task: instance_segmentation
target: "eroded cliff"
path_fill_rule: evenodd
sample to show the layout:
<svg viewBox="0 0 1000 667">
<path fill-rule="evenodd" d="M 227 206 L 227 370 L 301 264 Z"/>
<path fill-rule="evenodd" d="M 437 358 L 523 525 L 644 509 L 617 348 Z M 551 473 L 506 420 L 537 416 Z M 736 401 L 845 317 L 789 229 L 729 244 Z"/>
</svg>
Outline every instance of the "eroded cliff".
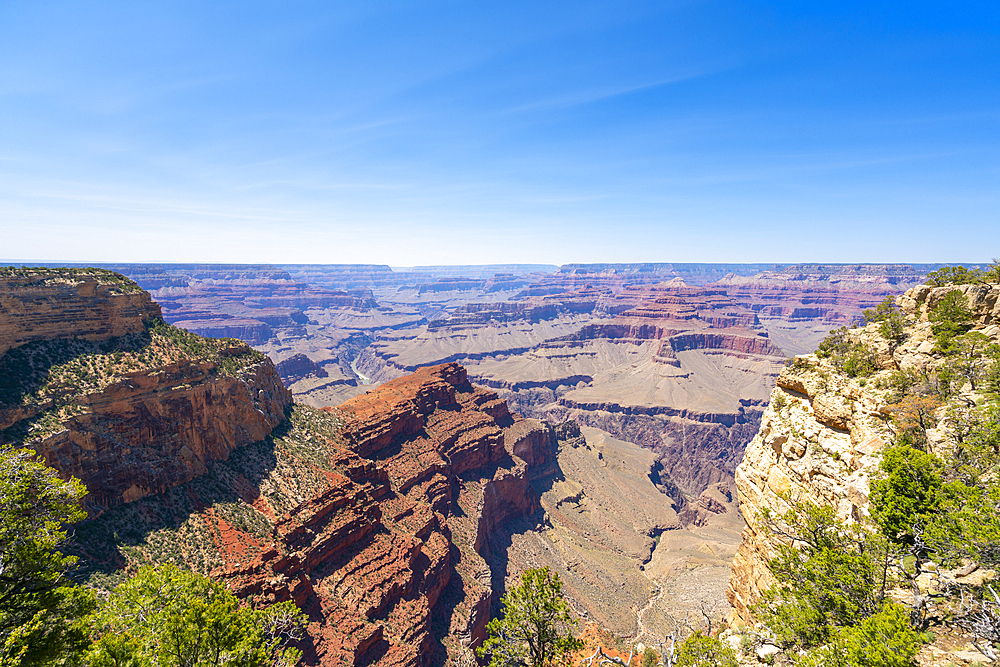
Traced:
<svg viewBox="0 0 1000 667">
<path fill-rule="evenodd" d="M 504 544 L 492 544 L 495 529 L 512 518 L 535 514 L 540 509 L 538 494 L 530 487 L 531 471 L 549 466 L 555 454 L 554 430 L 546 423 L 515 417 L 494 393 L 471 385 L 461 365 L 445 364 L 391 381 L 334 409 L 294 408 L 290 422 L 263 441 L 237 451 L 228 461 L 215 463 L 206 476 L 162 495 L 113 509 L 81 530 L 77 540 L 91 567 L 115 576 L 137 565 L 182 559 L 194 568 L 224 579 L 239 596 L 262 600 L 293 600 L 310 615 L 305 663 L 324 665 L 441 665 L 449 654 L 455 658 L 483 638 L 495 592 L 506 577 Z"/>
<path fill-rule="evenodd" d="M 159 316 L 159 307 L 132 281 L 108 271 L 59 269 L 5 269 L 7 281 L 0 286 L 0 408 L 0 440 L 35 449 L 47 463 L 65 475 L 79 477 L 90 490 L 84 504 L 93 517 L 108 508 L 184 483 L 204 473 L 211 462 L 227 458 L 236 448 L 265 438 L 284 418 L 291 399 L 269 359 L 237 339 L 208 340 L 166 325 Z"/>
<path fill-rule="evenodd" d="M 917 286 L 896 299 L 906 319 L 903 332 L 895 343 L 887 339 L 877 323 L 847 332 L 847 341 L 864 345 L 871 354 L 875 369 L 864 377 L 851 377 L 831 359 L 812 354 L 797 357 L 780 375 L 758 430 L 736 472 L 737 491 L 746 526 L 734 564 L 727 596 L 739 617 L 751 621 L 750 607 L 776 582 L 767 565 L 774 556 L 777 539 L 764 526 L 763 513 L 781 514 L 789 509 L 791 500 L 833 506 L 841 520 L 851 522 L 869 516 L 869 483 L 881 459 L 881 453 L 900 427 L 890 422 L 901 398 L 895 373 L 909 371 L 941 381 L 940 370 L 948 362 L 935 340 L 929 315 L 949 293 L 958 290 L 971 315 L 969 326 L 995 343 L 1000 341 L 1000 285 L 978 284 L 941 287 Z M 947 445 L 954 427 L 946 404 L 930 400 L 925 436 L 931 450 Z M 953 389 L 965 405 L 975 405 L 978 397 L 971 382 Z"/>
</svg>

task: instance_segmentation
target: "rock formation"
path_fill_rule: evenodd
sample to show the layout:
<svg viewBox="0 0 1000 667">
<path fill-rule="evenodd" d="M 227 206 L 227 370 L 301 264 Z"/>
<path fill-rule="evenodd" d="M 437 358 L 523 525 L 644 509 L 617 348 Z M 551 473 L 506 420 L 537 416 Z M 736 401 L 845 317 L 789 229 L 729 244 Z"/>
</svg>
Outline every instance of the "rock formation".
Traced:
<svg viewBox="0 0 1000 667">
<path fill-rule="evenodd" d="M 963 294 L 974 319 L 974 328 L 996 342 L 1000 341 L 1000 286 L 979 284 L 944 287 L 916 286 L 895 300 L 907 318 L 906 339 L 894 349 L 879 335 L 877 323 L 851 332 L 852 339 L 874 348 L 881 371 L 872 378 L 853 380 L 828 361 L 811 354 L 797 357 L 779 376 L 759 431 L 748 446 L 735 476 L 741 510 L 747 523 L 733 567 L 728 596 L 738 616 L 750 621 L 750 606 L 776 581 L 766 565 L 775 554 L 776 539 L 763 526 L 762 511 L 780 514 L 789 509 L 788 500 L 831 505 L 840 519 L 849 522 L 868 516 L 869 479 L 878 466 L 883 448 L 892 441 L 887 404 L 897 399 L 878 381 L 894 370 L 935 370 L 943 361 L 936 353 L 928 313 L 946 295 L 956 289 Z M 929 430 L 927 438 L 944 437 L 944 431 Z M 939 419 L 947 418 L 942 409 Z"/>
<path fill-rule="evenodd" d="M 504 543 L 494 544 L 496 532 L 514 517 L 540 516 L 538 495 L 530 485 L 533 471 L 545 470 L 554 460 L 556 435 L 549 424 L 515 417 L 493 392 L 471 386 L 462 366 L 446 363 L 385 384 L 334 409 L 293 408 L 291 423 L 274 432 L 271 438 L 235 452 L 229 461 L 215 463 L 206 477 L 165 494 L 113 509 L 77 533 L 82 555 L 97 566 L 116 569 L 144 562 L 160 562 L 179 552 L 190 565 L 225 580 L 238 595 L 259 600 L 293 600 L 310 616 L 305 664 L 332 665 L 432 665 L 457 657 L 483 638 L 491 607 L 506 576 Z M 131 534 L 129 550 L 121 550 L 108 536 Z"/>
<path fill-rule="evenodd" d="M 204 473 L 209 462 L 226 458 L 238 447 L 263 439 L 282 420 L 291 399 L 269 360 L 239 340 L 205 341 L 166 326 L 159 317 L 159 307 L 134 283 L 120 275 L 98 270 L 7 270 L 7 281 L 0 286 L 0 330 L 3 334 L 0 361 L 0 436 L 4 441 L 31 447 L 63 475 L 79 477 L 90 490 L 85 503 L 91 515 L 188 481 Z"/>
<path fill-rule="evenodd" d="M 144 321 L 160 317 L 160 307 L 132 281 L 119 274 L 99 269 L 69 269 L 51 270 L 16 269 L 0 267 L 0 356 L 11 349 L 32 341 L 71 337 L 89 341 L 102 340 L 144 330 Z"/>
<path fill-rule="evenodd" d="M 514 419 L 495 394 L 469 385 L 464 369 L 454 363 L 423 369 L 412 375 L 385 384 L 340 406 L 335 413 L 343 418 L 341 447 L 332 448 L 330 485 L 278 519 L 274 525 L 275 544 L 260 559 L 227 574 L 239 594 L 261 594 L 270 599 L 294 598 L 304 609 L 322 610 L 321 619 L 309 627 L 318 664 L 428 664 L 440 640 L 447 639 L 454 649 L 482 640 L 493 593 L 481 574 L 490 570 L 480 554 L 488 552 L 491 531 L 512 515 L 533 514 L 539 501 L 528 485 L 525 458 L 537 463 L 551 456 L 551 436 L 545 424 Z M 432 611 L 443 595 L 449 599 L 437 612 L 452 619 L 434 635 Z"/>
</svg>

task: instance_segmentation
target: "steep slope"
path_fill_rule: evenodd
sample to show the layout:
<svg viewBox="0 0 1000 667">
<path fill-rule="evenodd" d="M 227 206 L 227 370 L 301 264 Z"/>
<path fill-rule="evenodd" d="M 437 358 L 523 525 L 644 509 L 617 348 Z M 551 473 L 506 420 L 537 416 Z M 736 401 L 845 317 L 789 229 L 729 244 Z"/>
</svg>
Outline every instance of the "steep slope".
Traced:
<svg viewBox="0 0 1000 667">
<path fill-rule="evenodd" d="M 296 406 L 290 423 L 267 440 L 239 450 L 229 461 L 216 463 L 208 475 L 159 498 L 149 498 L 111 511 L 77 532 L 81 550 L 95 572 L 90 579 L 96 584 L 144 562 L 167 562 L 177 558 L 225 580 L 240 596 L 266 600 L 292 599 L 310 615 L 305 663 L 324 665 L 437 665 L 482 638 L 497 583 L 502 586 L 506 570 L 491 570 L 490 562 L 504 563 L 502 548 L 494 554 L 493 531 L 512 517 L 532 515 L 539 509 L 538 497 L 529 485 L 529 469 L 551 462 L 555 445 L 552 429 L 544 423 L 513 417 L 494 393 L 473 387 L 460 365 L 448 364 L 422 369 L 327 411 Z"/>
<path fill-rule="evenodd" d="M 833 506 L 841 520 L 850 522 L 869 515 L 869 482 L 880 461 L 882 449 L 892 441 L 895 427 L 890 420 L 901 398 L 896 372 L 903 371 L 933 378 L 949 361 L 936 347 L 929 315 L 951 291 L 960 291 L 972 317 L 968 325 L 994 343 L 1000 342 L 1000 285 L 977 284 L 933 288 L 925 284 L 911 289 L 896 300 L 906 317 L 905 336 L 897 346 L 890 346 L 875 323 L 848 333 L 848 340 L 866 345 L 872 352 L 879 370 L 870 377 L 850 377 L 830 358 L 821 358 L 814 354 L 797 357 L 780 375 L 759 429 L 737 470 L 736 481 L 741 509 L 747 522 L 734 564 L 728 595 L 738 615 L 750 621 L 750 606 L 776 581 L 766 565 L 775 554 L 776 538 L 763 529 L 762 512 L 781 513 L 789 509 L 788 499 Z M 931 450 L 947 448 L 954 437 L 955 424 L 947 403 L 936 400 L 929 402 L 926 431 L 920 429 Z M 956 387 L 955 405 L 974 405 L 982 399 L 969 383 Z"/>
<path fill-rule="evenodd" d="M 282 419 L 291 399 L 269 360 L 238 339 L 207 340 L 168 326 L 159 317 L 159 307 L 136 285 L 119 274 L 97 270 L 32 269 L 6 272 L 7 282 L 0 284 L 0 325 L 7 350 L 0 358 L 0 438 L 3 442 L 32 448 L 61 473 L 78 477 L 89 487 L 85 505 L 92 516 L 112 507 L 181 484 L 203 474 L 211 461 L 227 458 L 236 448 L 264 438 Z"/>
</svg>

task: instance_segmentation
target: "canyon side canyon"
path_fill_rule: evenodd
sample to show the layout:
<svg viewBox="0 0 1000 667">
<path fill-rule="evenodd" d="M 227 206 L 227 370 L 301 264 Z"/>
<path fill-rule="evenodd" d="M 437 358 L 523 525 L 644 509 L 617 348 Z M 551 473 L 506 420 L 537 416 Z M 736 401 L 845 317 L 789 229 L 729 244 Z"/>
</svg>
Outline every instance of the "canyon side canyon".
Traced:
<svg viewBox="0 0 1000 667">
<path fill-rule="evenodd" d="M 651 264 L 416 268 L 402 272 L 379 266 L 114 265 L 99 269 L 7 269 L 0 282 L 0 432 L 4 441 L 31 446 L 52 466 L 87 483 L 89 519 L 77 529 L 77 546 L 91 581 L 110 586 L 139 563 L 180 562 L 225 581 L 241 596 L 263 600 L 295 600 L 309 615 L 306 664 L 397 665 L 442 664 L 480 641 L 506 582 L 526 567 L 548 565 L 563 577 L 575 613 L 623 636 L 652 642 L 701 608 L 721 616 L 734 555 L 729 600 L 743 614 L 767 548 L 757 545 L 752 522 L 737 555 L 743 524 L 736 503 L 768 503 L 771 484 L 750 479 L 743 451 L 771 437 L 776 417 L 764 414 L 773 391 L 792 389 L 820 402 L 784 368 L 787 357 L 810 351 L 833 328 L 851 323 L 863 310 L 919 284 L 932 265 L 785 266 Z"/>
</svg>

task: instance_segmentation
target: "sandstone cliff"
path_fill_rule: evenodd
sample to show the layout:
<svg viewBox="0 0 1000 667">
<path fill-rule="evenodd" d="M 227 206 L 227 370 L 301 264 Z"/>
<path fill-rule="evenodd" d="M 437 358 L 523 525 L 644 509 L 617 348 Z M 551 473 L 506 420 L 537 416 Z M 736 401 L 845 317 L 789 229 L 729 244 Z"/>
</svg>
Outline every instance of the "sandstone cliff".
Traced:
<svg viewBox="0 0 1000 667">
<path fill-rule="evenodd" d="M 0 267 L 0 356 L 10 349 L 32 341 L 71 337 L 84 340 L 99 341 L 142 331 L 146 320 L 160 317 L 160 307 L 132 281 L 117 273 L 100 269 L 18 269 Z"/>
<path fill-rule="evenodd" d="M 750 621 L 749 607 L 776 582 L 766 564 L 774 555 L 775 539 L 762 527 L 761 512 L 783 513 L 790 507 L 785 499 L 832 505 L 842 521 L 858 520 L 868 515 L 869 478 L 878 467 L 882 450 L 893 438 L 887 405 L 899 399 L 885 381 L 896 370 L 935 371 L 944 361 L 936 351 L 928 314 L 949 292 L 960 290 L 973 316 L 974 330 L 1000 342 L 1000 285 L 979 284 L 935 288 L 925 285 L 916 286 L 895 300 L 906 316 L 906 338 L 894 348 L 880 335 L 877 323 L 849 332 L 849 338 L 872 348 L 880 370 L 871 377 L 855 379 L 838 370 L 831 361 L 812 354 L 799 356 L 780 374 L 758 432 L 748 446 L 735 476 L 741 510 L 747 523 L 733 567 L 728 596 L 738 616 Z M 947 439 L 949 426 L 944 406 L 935 417 L 939 425 L 926 433 L 932 447 Z M 961 392 L 970 392 L 968 384 Z"/>
<path fill-rule="evenodd" d="M 33 449 L 64 475 L 79 477 L 90 490 L 84 503 L 92 517 L 108 508 L 159 492 L 203 474 L 211 461 L 225 459 L 238 447 L 263 439 L 283 420 L 291 398 L 268 359 L 237 340 L 207 340 L 168 326 L 159 317 L 159 307 L 134 283 L 112 272 L 84 269 L 6 269 L 6 282 L 0 286 L 0 397 L 0 440 Z"/>
</svg>

